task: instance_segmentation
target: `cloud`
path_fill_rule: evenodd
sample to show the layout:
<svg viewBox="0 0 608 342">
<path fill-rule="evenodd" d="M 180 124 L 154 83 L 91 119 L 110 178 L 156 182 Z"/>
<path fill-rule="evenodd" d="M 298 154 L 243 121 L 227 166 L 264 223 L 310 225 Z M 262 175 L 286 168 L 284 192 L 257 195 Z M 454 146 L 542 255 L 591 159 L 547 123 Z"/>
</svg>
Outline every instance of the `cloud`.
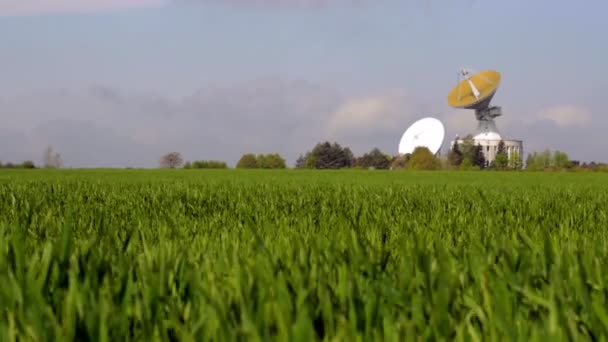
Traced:
<svg viewBox="0 0 608 342">
<path fill-rule="evenodd" d="M 589 112 L 582 108 L 574 106 L 559 106 L 540 112 L 537 116 L 538 119 L 545 120 L 549 120 L 554 123 L 559 127 L 586 126 L 591 122 L 591 116 Z"/>
<path fill-rule="evenodd" d="M 393 130 L 396 125 L 402 125 L 417 115 L 416 111 L 418 106 L 414 98 L 408 95 L 405 91 L 399 90 L 391 90 L 380 94 L 350 99 L 342 104 L 331 117 L 328 126 L 328 130 L 333 134 L 339 135 L 350 134 L 370 134 L 383 132 Z"/>
<path fill-rule="evenodd" d="M 344 101 L 336 111 L 330 116 L 326 126 L 327 136 L 343 142 L 349 146 L 356 153 L 363 153 L 377 147 L 391 154 L 397 153 L 398 142 L 405 129 L 416 120 L 425 117 L 423 107 L 415 98 L 406 91 L 401 89 L 395 89 L 385 91 L 372 95 L 351 98 Z"/>
<path fill-rule="evenodd" d="M 461 127 L 460 134 L 474 130 L 477 124 L 468 111 L 449 113 L 443 117 L 429 113 L 415 97 L 403 90 L 388 90 L 360 96 L 343 96 L 321 85 L 300 80 L 268 78 L 239 82 L 205 86 L 180 99 L 170 99 L 157 94 L 123 90 L 113 87 L 97 85 L 75 91 L 58 90 L 29 93 L 18 97 L 0 98 L 0 161 L 17 162 L 30 159 L 40 164 L 44 148 L 50 144 L 61 154 L 68 167 L 157 167 L 160 155 L 172 151 L 180 151 L 186 160 L 217 159 L 234 165 L 243 153 L 280 153 L 292 166 L 298 156 L 323 141 L 336 141 L 351 148 L 355 154 L 364 153 L 376 147 L 387 153 L 396 154 L 399 140 L 405 129 L 417 119 L 427 116 L 440 117 L 446 126 L 445 150 L 455 128 Z M 608 150 L 608 143 L 603 137 L 603 129 L 608 123 L 608 119 L 594 115 L 594 125 L 565 127 L 549 119 L 530 121 L 522 120 L 499 124 L 499 129 L 508 136 L 524 140 L 525 153 L 551 148 L 566 151 L 573 159 L 607 161 L 602 152 Z"/>
<path fill-rule="evenodd" d="M 0 3 L 0 16 L 17 16 L 38 14 L 51 13 L 90 12 L 141 7 L 161 6 L 167 2 L 164 0 L 2 0 Z"/>
<path fill-rule="evenodd" d="M 182 4 L 216 4 L 234 6 L 265 7 L 289 7 L 312 8 L 321 8 L 336 5 L 360 5 L 372 3 L 372 0 L 170 0 L 171 3 Z"/>
<path fill-rule="evenodd" d="M 28 159 L 40 162 L 44 147 L 51 145 L 60 153 L 68 166 L 79 167 L 117 167 L 132 166 L 155 167 L 161 154 L 178 150 L 187 159 L 220 159 L 233 165 L 243 153 L 281 153 L 291 164 L 301 154 L 325 137 L 323 129 L 329 116 L 342 102 L 341 97 L 330 90 L 308 82 L 277 79 L 260 79 L 246 82 L 216 86 L 206 86 L 180 100 L 171 100 L 155 94 L 122 91 L 113 87 L 95 86 L 78 91 L 50 91 L 31 93 L 24 96 L 0 99 L 0 119 L 3 123 L 0 134 L 7 141 L 0 146 L 0 159 L 17 161 Z"/>
</svg>

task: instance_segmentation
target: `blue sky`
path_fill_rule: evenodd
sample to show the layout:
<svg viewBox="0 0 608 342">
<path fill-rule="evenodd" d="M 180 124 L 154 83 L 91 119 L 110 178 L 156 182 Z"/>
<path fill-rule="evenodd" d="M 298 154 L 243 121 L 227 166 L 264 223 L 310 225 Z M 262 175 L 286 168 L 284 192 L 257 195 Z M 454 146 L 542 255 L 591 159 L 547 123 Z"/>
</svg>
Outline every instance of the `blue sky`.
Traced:
<svg viewBox="0 0 608 342">
<path fill-rule="evenodd" d="M 128 9 L 115 0 L 38 0 L 35 5 L 22 5 L 32 0 L 0 0 L 0 120 L 0 161 L 40 160 L 44 146 L 53 145 L 63 156 L 67 165 L 77 167 L 112 166 L 155 166 L 161 154 L 177 149 L 188 159 L 222 159 L 234 164 L 242 153 L 280 152 L 290 163 L 320 140 L 335 140 L 362 154 L 376 146 L 394 155 L 403 130 L 416 119 L 426 116 L 440 117 L 447 129 L 446 145 L 455 134 L 463 135 L 476 129 L 473 112 L 448 108 L 445 98 L 455 84 L 458 70 L 465 65 L 476 70 L 497 69 L 504 78 L 493 103 L 502 106 L 504 115 L 496 120 L 504 136 L 523 139 L 526 152 L 548 148 L 565 150 L 573 159 L 608 161 L 608 140 L 601 137 L 608 124 L 601 100 L 608 87 L 608 45 L 606 41 L 608 4 L 604 1 L 486 1 L 378 0 L 374 1 L 154 0 L 132 0 Z"/>
</svg>

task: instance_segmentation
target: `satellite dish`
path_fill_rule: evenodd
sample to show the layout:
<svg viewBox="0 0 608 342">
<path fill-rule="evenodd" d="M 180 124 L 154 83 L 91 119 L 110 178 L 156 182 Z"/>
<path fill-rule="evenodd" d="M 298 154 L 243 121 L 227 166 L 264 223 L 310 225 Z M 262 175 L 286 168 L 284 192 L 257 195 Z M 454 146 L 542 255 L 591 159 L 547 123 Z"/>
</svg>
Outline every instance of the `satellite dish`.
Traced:
<svg viewBox="0 0 608 342">
<path fill-rule="evenodd" d="M 437 154 L 442 145 L 444 140 L 445 130 L 443 124 L 436 118 L 427 117 L 419 120 L 412 124 L 404 133 L 399 144 L 399 154 L 405 154 L 412 153 L 416 147 L 427 147 L 433 154 Z"/>
<path fill-rule="evenodd" d="M 489 105 L 500 84 L 501 76 L 499 72 L 492 70 L 486 70 L 471 75 L 468 69 L 462 69 L 459 73 L 459 80 L 456 85 L 448 94 L 447 101 L 450 106 L 455 108 L 470 109 L 474 109 L 478 125 L 474 139 L 489 140 L 500 140 L 502 139 L 499 131 L 496 126 L 494 119 L 502 114 L 501 107 Z M 464 78 L 460 82 L 460 77 Z"/>
<path fill-rule="evenodd" d="M 490 102 L 500 84 L 501 76 L 499 72 L 492 70 L 488 70 L 482 71 L 471 76 L 467 69 L 462 69 L 458 75 L 465 78 L 457 84 L 450 92 L 448 96 L 448 103 L 451 107 L 458 108 L 481 110 L 488 108 Z"/>
</svg>

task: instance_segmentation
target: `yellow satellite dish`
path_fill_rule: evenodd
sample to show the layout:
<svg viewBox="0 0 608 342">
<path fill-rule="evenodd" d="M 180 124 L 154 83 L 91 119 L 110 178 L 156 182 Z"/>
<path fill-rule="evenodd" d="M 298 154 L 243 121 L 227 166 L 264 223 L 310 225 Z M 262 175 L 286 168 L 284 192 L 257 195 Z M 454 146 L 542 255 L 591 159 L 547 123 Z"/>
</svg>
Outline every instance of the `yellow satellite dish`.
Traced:
<svg viewBox="0 0 608 342">
<path fill-rule="evenodd" d="M 501 76 L 499 72 L 492 70 L 485 70 L 470 76 L 468 71 L 464 68 L 461 72 L 465 79 L 459 82 L 449 93 L 447 99 L 449 105 L 456 108 L 461 108 L 481 110 L 487 108 L 491 100 L 500 84 Z"/>
</svg>

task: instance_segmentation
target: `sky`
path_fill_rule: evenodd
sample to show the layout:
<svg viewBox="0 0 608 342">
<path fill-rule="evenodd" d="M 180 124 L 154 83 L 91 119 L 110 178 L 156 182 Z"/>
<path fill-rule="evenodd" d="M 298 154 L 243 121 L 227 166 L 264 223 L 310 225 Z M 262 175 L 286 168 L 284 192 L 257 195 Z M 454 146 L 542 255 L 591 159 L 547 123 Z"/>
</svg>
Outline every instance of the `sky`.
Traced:
<svg viewBox="0 0 608 342">
<path fill-rule="evenodd" d="M 0 162 L 42 161 L 44 148 L 51 146 L 62 155 L 66 167 L 157 167 L 161 155 L 177 150 L 188 160 L 217 159 L 234 165 L 243 153 L 280 153 L 290 164 L 320 141 L 335 141 L 361 155 L 375 147 L 395 156 L 404 129 L 420 118 L 431 116 L 442 120 L 446 130 L 443 154 L 453 138 L 475 132 L 476 124 L 473 111 L 450 108 L 446 99 L 462 66 L 477 71 L 493 69 L 502 73 L 501 85 L 491 104 L 501 106 L 504 114 L 495 120 L 503 137 L 523 140 L 525 154 L 546 149 L 566 151 L 573 160 L 608 162 L 608 140 L 604 136 L 608 122 L 603 100 L 608 87 L 607 1 L 600 0 L 575 1 L 383 0 L 0 0 Z"/>
</svg>

